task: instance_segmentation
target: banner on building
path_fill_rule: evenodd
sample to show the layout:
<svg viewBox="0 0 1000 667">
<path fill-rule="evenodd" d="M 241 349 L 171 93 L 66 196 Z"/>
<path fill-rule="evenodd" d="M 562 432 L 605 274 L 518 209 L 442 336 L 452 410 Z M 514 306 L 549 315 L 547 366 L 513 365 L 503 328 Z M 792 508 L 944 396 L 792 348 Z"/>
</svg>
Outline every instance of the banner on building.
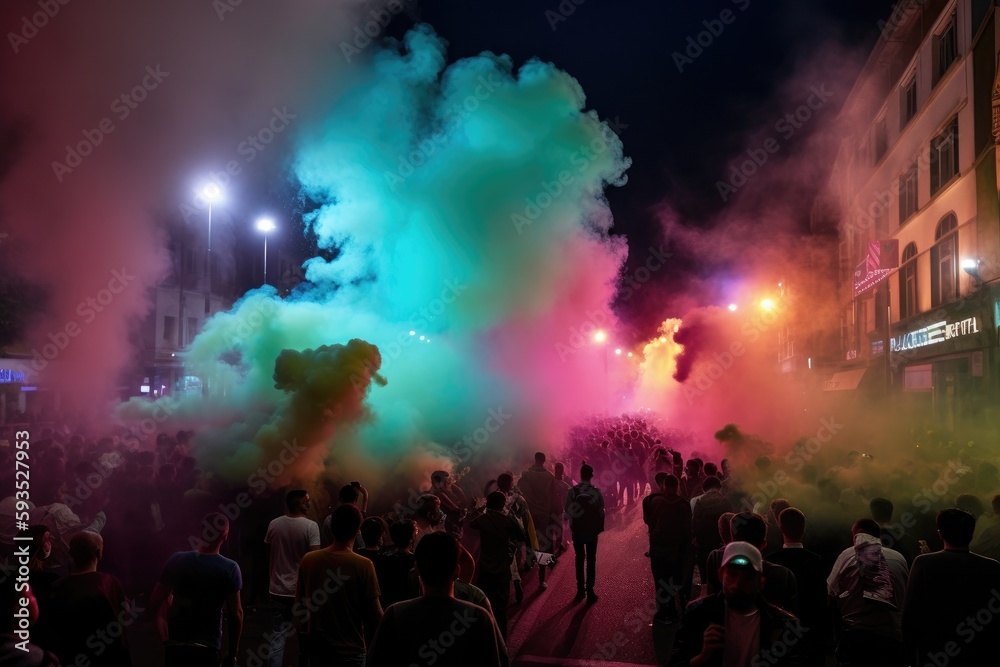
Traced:
<svg viewBox="0 0 1000 667">
<path fill-rule="evenodd" d="M 865 260 L 856 267 L 854 274 L 854 296 L 856 297 L 866 292 L 881 283 L 894 270 L 899 267 L 899 251 L 898 240 L 884 240 L 882 241 L 873 241 L 868 244 L 868 252 Z"/>
</svg>

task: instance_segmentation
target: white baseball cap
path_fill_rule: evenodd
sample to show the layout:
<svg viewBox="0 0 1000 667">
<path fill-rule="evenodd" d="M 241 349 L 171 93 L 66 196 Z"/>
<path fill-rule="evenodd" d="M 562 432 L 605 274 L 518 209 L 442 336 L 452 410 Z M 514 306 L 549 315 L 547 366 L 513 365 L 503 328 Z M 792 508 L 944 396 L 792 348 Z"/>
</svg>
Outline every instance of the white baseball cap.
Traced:
<svg viewBox="0 0 1000 667">
<path fill-rule="evenodd" d="M 722 565 L 725 566 L 730 564 L 744 567 L 748 565 L 761 574 L 763 561 L 762 556 L 759 550 L 748 542 L 740 541 L 735 541 L 726 545 L 723 556 Z"/>
</svg>

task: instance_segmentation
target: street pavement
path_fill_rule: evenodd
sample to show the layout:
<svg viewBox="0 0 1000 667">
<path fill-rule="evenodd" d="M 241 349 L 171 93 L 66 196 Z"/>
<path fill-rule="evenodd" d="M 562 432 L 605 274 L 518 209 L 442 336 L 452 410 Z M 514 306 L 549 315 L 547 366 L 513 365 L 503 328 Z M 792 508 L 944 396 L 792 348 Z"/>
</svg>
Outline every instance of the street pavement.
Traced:
<svg viewBox="0 0 1000 667">
<path fill-rule="evenodd" d="M 675 626 L 652 623 L 655 607 L 652 577 L 646 552 L 648 548 L 648 536 L 637 506 L 630 506 L 623 514 L 612 518 L 599 539 L 597 555 L 596 603 L 574 602 L 576 591 L 574 555 L 572 547 L 560 557 L 556 567 L 547 578 L 548 590 L 539 591 L 536 569 L 524 576 L 525 597 L 523 604 L 511 606 L 508 642 L 513 665 L 520 667 L 551 665 L 664 665 L 672 644 Z"/>
</svg>

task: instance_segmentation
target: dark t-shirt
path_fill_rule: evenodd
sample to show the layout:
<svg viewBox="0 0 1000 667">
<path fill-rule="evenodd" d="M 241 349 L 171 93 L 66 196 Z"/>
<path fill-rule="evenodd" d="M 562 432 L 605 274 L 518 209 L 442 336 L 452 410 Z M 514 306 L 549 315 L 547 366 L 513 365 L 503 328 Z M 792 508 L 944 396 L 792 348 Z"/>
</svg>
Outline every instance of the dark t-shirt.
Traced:
<svg viewBox="0 0 1000 667">
<path fill-rule="evenodd" d="M 378 628 L 366 662 L 366 667 L 396 667 L 414 664 L 433 664 L 437 667 L 500 667 L 508 664 L 507 651 L 499 630 L 491 614 L 477 605 L 450 597 L 432 597 L 426 596 L 392 605 L 387 609 Z"/>
<path fill-rule="evenodd" d="M 385 556 L 375 563 L 376 573 L 381 593 L 380 600 L 383 608 L 387 608 L 391 604 L 412 598 L 409 582 L 409 575 L 415 561 L 415 557 L 412 553 L 395 552 Z"/>
<path fill-rule="evenodd" d="M 53 584 L 45 615 L 39 617 L 38 640 L 42 646 L 53 651 L 63 663 L 76 664 L 78 656 L 84 655 L 92 666 L 127 667 L 132 664 L 124 632 L 115 637 L 106 631 L 109 625 L 117 624 L 120 617 L 126 627 L 134 621 L 138 610 L 126 605 L 126 597 L 121 584 L 114 576 L 101 572 L 90 572 L 66 576 Z M 107 641 L 100 640 L 99 631 L 103 631 Z"/>
<path fill-rule="evenodd" d="M 242 578 L 240 569 L 236 562 L 217 554 L 202 554 L 194 551 L 174 553 L 165 565 L 160 582 L 172 589 L 174 599 L 167 618 L 170 641 L 203 643 L 221 650 L 223 609 L 228 597 L 242 588 Z"/>
</svg>

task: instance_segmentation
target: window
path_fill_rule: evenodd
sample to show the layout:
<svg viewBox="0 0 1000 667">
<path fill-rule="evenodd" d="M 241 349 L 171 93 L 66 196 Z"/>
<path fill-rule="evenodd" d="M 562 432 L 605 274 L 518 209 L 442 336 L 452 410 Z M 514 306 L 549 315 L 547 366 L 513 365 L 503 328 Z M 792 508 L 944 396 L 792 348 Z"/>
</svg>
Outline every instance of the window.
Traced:
<svg viewBox="0 0 1000 667">
<path fill-rule="evenodd" d="M 931 140 L 930 168 L 931 186 L 931 194 L 934 195 L 938 191 L 958 173 L 958 120 L 955 116 L 944 131 Z"/>
<path fill-rule="evenodd" d="M 187 317 L 187 327 L 186 338 L 185 345 L 191 342 L 198 332 L 198 318 L 194 317 Z"/>
<path fill-rule="evenodd" d="M 901 93 L 901 128 L 906 126 L 915 115 L 917 110 L 916 81 L 916 76 L 912 75 L 910 79 L 903 85 Z"/>
<path fill-rule="evenodd" d="M 163 329 L 163 337 L 162 339 L 164 343 L 174 344 L 176 339 L 176 317 L 172 316 L 164 316 Z"/>
<path fill-rule="evenodd" d="M 902 224 L 917 211 L 917 167 L 915 163 L 899 178 L 899 223 Z"/>
<path fill-rule="evenodd" d="M 917 267 L 916 263 L 917 251 L 915 243 L 909 243 L 904 249 L 899 273 L 900 315 L 901 320 L 911 317 L 918 313 L 917 302 Z"/>
<path fill-rule="evenodd" d="M 935 54 L 934 85 L 936 85 L 954 62 L 957 58 L 957 45 L 956 22 L 955 14 L 953 13 L 945 26 L 939 34 L 934 38 L 935 48 Z"/>
<path fill-rule="evenodd" d="M 958 278 L 958 268 L 957 253 L 958 249 L 957 234 L 957 219 L 954 213 L 950 213 L 939 222 L 935 235 L 936 243 L 931 249 L 931 274 L 932 306 L 935 307 L 957 298 Z"/>
<path fill-rule="evenodd" d="M 876 121 L 874 127 L 874 154 L 873 158 L 875 165 L 882 160 L 887 148 L 887 129 L 885 115 Z"/>
</svg>

